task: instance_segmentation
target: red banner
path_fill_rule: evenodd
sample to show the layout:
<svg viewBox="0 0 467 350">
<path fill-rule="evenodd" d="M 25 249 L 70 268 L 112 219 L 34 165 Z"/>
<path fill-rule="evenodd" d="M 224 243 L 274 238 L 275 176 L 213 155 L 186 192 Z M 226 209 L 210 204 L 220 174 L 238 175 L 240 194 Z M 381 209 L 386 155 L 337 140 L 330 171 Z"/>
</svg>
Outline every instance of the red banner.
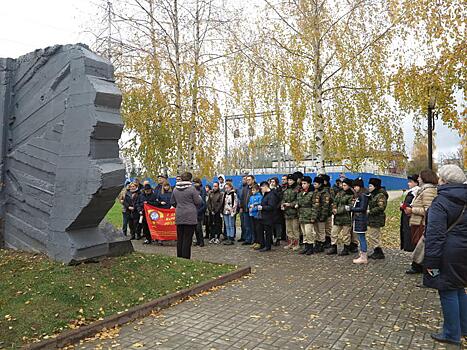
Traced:
<svg viewBox="0 0 467 350">
<path fill-rule="evenodd" d="M 175 209 L 163 209 L 159 208 L 146 204 L 144 204 L 146 218 L 151 234 L 152 240 L 177 240 L 177 237 L 175 221 Z"/>
</svg>

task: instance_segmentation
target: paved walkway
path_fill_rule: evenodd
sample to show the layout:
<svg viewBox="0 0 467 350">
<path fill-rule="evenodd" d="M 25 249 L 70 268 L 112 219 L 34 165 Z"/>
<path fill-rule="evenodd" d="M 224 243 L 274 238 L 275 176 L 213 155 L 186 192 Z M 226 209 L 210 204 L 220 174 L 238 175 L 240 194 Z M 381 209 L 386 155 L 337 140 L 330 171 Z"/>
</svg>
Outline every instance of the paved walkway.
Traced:
<svg viewBox="0 0 467 350">
<path fill-rule="evenodd" d="M 184 302 L 163 311 L 158 315 L 145 318 L 122 327 L 119 337 L 112 340 L 84 342 L 78 349 L 130 349 L 134 348 L 155 349 L 331 349 L 446 349 L 446 346 L 435 344 L 428 335 L 439 327 L 440 317 L 438 296 L 435 291 L 416 287 L 420 280 L 420 276 L 406 276 L 404 272 L 410 260 L 409 254 L 397 251 L 388 251 L 386 260 L 373 262 L 367 266 L 352 266 L 352 257 L 329 257 L 322 254 L 303 257 L 280 248 L 270 253 L 259 253 L 237 244 L 233 246 L 210 246 L 193 249 L 193 258 L 242 265 L 251 265 L 254 270 L 252 275 L 211 293 Z M 135 245 L 136 250 L 174 255 L 175 247 L 143 247 L 139 240 Z"/>
</svg>

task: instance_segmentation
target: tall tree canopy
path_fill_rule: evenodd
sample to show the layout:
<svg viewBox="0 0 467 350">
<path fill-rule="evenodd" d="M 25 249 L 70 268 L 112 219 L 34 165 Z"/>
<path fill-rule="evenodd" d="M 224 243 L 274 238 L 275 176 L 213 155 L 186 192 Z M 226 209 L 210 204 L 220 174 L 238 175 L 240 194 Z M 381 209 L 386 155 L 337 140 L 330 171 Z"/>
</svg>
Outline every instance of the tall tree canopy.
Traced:
<svg viewBox="0 0 467 350">
<path fill-rule="evenodd" d="M 251 163 L 258 145 L 280 145 L 282 154 L 290 153 L 297 162 L 310 155 L 316 158 L 318 168 L 324 171 L 324 160 L 338 162 L 345 161 L 358 171 L 368 157 L 384 166 L 405 152 L 402 118 L 413 118 L 419 127 L 430 103 L 445 123 L 463 135 L 467 134 L 466 109 L 466 23 L 465 0 L 444 1 L 440 0 L 258 0 L 258 7 L 242 2 L 228 2 L 220 0 L 113 0 L 111 35 L 98 35 L 97 48 L 112 55 L 124 96 L 122 112 L 129 137 L 123 151 L 138 164 L 143 164 L 149 176 L 161 171 L 174 172 L 189 168 L 202 175 L 211 175 L 219 165 L 225 169 L 235 165 Z M 248 133 L 249 143 L 246 147 L 237 145 L 226 159 L 221 144 L 231 145 L 230 128 L 224 126 L 229 114 L 241 114 L 244 118 L 231 120 L 237 130 Z"/>
</svg>

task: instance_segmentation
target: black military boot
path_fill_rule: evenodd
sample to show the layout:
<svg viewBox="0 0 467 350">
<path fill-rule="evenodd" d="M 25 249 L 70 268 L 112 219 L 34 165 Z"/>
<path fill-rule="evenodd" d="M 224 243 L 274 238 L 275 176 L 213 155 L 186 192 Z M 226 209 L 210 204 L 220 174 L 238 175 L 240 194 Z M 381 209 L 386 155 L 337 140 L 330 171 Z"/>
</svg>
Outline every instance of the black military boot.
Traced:
<svg viewBox="0 0 467 350">
<path fill-rule="evenodd" d="M 340 252 L 339 252 L 338 256 L 346 256 L 350 254 L 349 250 L 349 246 L 348 245 L 344 245 L 344 247 L 342 251 Z"/>
<path fill-rule="evenodd" d="M 376 247 L 374 250 L 374 251 L 372 259 L 385 259 L 385 256 L 381 247 Z"/>
<path fill-rule="evenodd" d="M 351 253 L 357 253 L 359 252 L 358 247 L 358 245 L 357 244 L 352 242 L 349 247 L 350 254 Z"/>
<path fill-rule="evenodd" d="M 330 236 L 326 236 L 325 238 L 324 247 L 322 248 L 327 249 L 331 248 L 331 238 Z"/>
<path fill-rule="evenodd" d="M 331 247 L 327 250 L 326 255 L 336 255 L 337 253 L 337 245 L 331 245 Z"/>
<path fill-rule="evenodd" d="M 309 249 L 310 244 L 306 243 L 305 242 L 304 247 L 300 252 L 299 250 L 299 254 L 304 255 L 302 254 L 306 254 L 310 248 Z"/>
<path fill-rule="evenodd" d="M 308 249 L 305 254 L 307 255 L 311 255 L 315 253 L 314 252 L 313 244 L 308 244 Z"/>
<path fill-rule="evenodd" d="M 314 251 L 316 253 L 320 253 L 324 252 L 324 242 L 315 241 L 316 245 Z"/>
</svg>

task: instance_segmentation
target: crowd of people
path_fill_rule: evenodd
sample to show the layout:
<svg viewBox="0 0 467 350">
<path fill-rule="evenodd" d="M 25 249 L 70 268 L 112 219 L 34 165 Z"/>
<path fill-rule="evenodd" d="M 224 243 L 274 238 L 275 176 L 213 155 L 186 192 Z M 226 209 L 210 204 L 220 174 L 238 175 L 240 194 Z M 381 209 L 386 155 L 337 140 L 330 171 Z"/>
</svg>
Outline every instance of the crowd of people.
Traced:
<svg viewBox="0 0 467 350">
<path fill-rule="evenodd" d="M 123 232 L 126 236 L 129 227 L 131 239 L 145 238 L 144 245 L 153 243 L 144 213 L 144 203 L 163 208 L 177 208 L 177 193 L 190 186 L 201 199 L 196 205 L 196 219 L 188 220 L 194 227 L 195 245 L 204 246 L 206 240 L 211 244 L 233 245 L 236 241 L 237 232 L 237 216 L 240 216 L 241 236 L 237 241 L 244 245 L 251 245 L 253 249 L 262 252 L 271 251 L 273 246 L 280 246 L 280 241 L 288 242 L 283 247 L 304 255 L 323 253 L 342 256 L 357 253 L 360 246 L 360 255 L 353 261 L 357 264 L 367 264 L 368 258 L 379 259 L 385 258 L 381 245 L 381 229 L 385 224 L 385 212 L 388 196 L 379 178 L 371 178 L 367 190 L 361 178 L 352 180 L 341 176 L 331 188 L 329 175 L 317 175 L 314 179 L 299 172 L 283 176 L 281 180 L 275 177 L 257 184 L 253 175 L 244 175 L 240 189 L 235 189 L 232 181 L 220 175 L 212 185 L 203 186 L 199 178 L 183 180 L 182 176 L 177 178 L 176 186 L 172 188 L 165 176 L 161 175 L 157 177 L 157 185 L 153 189 L 149 182 L 141 183 L 136 179 L 127 186 L 120 196 L 123 216 Z M 186 222 L 187 213 L 179 213 L 177 222 Z M 367 238 L 369 243 L 374 249 L 372 254 L 367 256 Z M 338 252 L 338 243 L 344 244 L 342 250 Z"/>
<path fill-rule="evenodd" d="M 124 235 L 130 230 L 131 239 L 140 239 L 143 233 L 145 245 L 153 243 L 144 212 L 144 203 L 163 208 L 175 208 L 177 232 L 177 256 L 190 259 L 192 243 L 203 248 L 205 241 L 215 244 L 233 245 L 238 242 L 260 252 L 269 252 L 282 241 L 286 242 L 282 247 L 305 256 L 320 253 L 342 256 L 358 253 L 353 260 L 354 264 L 367 264 L 370 259 L 384 259 L 381 228 L 385 226 L 388 195 L 379 178 L 370 178 L 366 187 L 362 178 L 350 179 L 341 175 L 331 187 L 330 176 L 323 174 L 312 178 L 299 172 L 257 183 L 254 175 L 245 175 L 239 188 L 234 188 L 233 182 L 221 174 L 213 184 L 203 185 L 201 180 L 186 172 L 177 177 L 176 185 L 173 189 L 165 176 L 159 175 L 155 189 L 147 182 L 141 183 L 137 180 L 127 183 L 119 198 L 122 205 Z M 435 340 L 448 343 L 460 344 L 461 337 L 467 335 L 467 296 L 465 290 L 467 286 L 467 180 L 464 171 L 454 164 L 441 167 L 438 174 L 428 169 L 408 177 L 408 190 L 400 206 L 401 214 L 400 236 L 402 250 L 412 252 L 412 263 L 406 273 L 411 274 L 423 273 L 424 286 L 438 289 L 444 318 L 442 333 L 431 335 Z M 237 216 L 240 216 L 240 236 L 237 241 Z M 368 246 L 374 249 L 368 256 Z M 338 244 L 343 246 L 338 252 Z"/>
</svg>

